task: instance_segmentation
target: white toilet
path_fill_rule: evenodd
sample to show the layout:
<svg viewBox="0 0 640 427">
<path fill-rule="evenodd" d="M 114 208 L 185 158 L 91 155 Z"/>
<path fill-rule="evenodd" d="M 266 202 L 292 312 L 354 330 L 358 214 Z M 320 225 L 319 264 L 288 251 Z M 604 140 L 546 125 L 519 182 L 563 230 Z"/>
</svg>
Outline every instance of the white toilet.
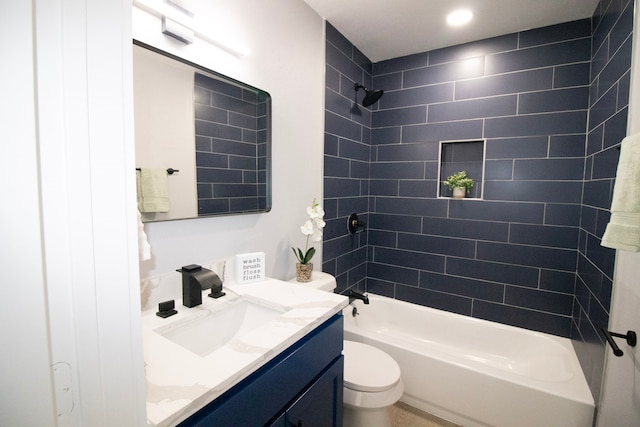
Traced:
<svg viewBox="0 0 640 427">
<path fill-rule="evenodd" d="M 343 416 L 343 427 L 391 427 L 391 422 L 387 408 L 397 402 L 403 394 L 404 390 L 400 369 L 396 361 L 386 353 L 379 349 L 367 344 L 345 340 L 343 352 L 344 359 Z M 327 273 L 313 271 L 312 282 L 300 283 L 294 278 L 290 282 L 312 287 L 316 289 L 332 292 L 336 286 L 335 278 Z"/>
</svg>

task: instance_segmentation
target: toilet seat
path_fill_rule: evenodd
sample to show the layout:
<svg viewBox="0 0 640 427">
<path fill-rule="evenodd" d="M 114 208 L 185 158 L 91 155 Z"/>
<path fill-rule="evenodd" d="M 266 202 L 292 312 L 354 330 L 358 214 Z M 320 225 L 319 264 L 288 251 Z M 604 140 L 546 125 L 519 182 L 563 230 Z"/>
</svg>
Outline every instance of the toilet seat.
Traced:
<svg viewBox="0 0 640 427">
<path fill-rule="evenodd" d="M 383 351 L 379 349 L 369 345 L 357 342 L 345 340 L 343 353 L 344 357 L 344 386 L 349 389 L 364 392 L 381 392 L 394 388 L 400 381 L 401 375 L 400 368 L 396 361 Z"/>
</svg>

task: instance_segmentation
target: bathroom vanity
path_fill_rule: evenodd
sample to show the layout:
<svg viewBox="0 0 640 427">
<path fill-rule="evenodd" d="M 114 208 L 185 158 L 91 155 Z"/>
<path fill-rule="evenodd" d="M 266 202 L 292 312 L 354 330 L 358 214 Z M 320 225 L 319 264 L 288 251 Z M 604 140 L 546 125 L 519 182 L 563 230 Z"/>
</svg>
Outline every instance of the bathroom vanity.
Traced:
<svg viewBox="0 0 640 427">
<path fill-rule="evenodd" d="M 148 424 L 155 426 L 230 426 L 269 425 L 340 426 L 342 414 L 343 360 L 342 356 L 343 328 L 342 310 L 349 302 L 344 296 L 315 290 L 296 284 L 269 279 L 257 283 L 225 286 L 226 296 L 217 300 L 203 296 L 203 304 L 192 308 L 183 307 L 180 301 L 176 301 L 177 314 L 165 319 L 155 315 L 155 309 L 143 313 L 143 330 Z"/>
</svg>

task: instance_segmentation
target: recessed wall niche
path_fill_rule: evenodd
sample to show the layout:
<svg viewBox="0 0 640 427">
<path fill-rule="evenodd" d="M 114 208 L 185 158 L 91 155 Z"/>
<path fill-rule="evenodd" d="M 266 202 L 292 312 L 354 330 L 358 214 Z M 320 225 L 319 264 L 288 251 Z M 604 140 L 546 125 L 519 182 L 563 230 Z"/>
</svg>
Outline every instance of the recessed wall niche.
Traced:
<svg viewBox="0 0 640 427">
<path fill-rule="evenodd" d="M 462 140 L 458 141 L 440 141 L 439 169 L 439 175 L 438 197 L 453 197 L 452 191 L 442 183 L 451 175 L 460 171 L 466 171 L 468 176 L 474 180 L 474 186 L 466 196 L 468 198 L 481 199 L 482 197 L 484 170 L 485 146 L 485 140 Z"/>
</svg>

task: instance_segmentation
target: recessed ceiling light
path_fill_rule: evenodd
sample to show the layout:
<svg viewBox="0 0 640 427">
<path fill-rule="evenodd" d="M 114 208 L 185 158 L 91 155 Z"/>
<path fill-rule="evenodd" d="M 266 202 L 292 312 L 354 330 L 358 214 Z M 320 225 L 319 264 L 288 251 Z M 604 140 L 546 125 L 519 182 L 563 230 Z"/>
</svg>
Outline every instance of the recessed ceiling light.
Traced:
<svg viewBox="0 0 640 427">
<path fill-rule="evenodd" d="M 452 26 L 459 26 L 469 23 L 473 17 L 473 13 L 467 9 L 460 9 L 452 12 L 447 15 L 447 23 Z"/>
</svg>

